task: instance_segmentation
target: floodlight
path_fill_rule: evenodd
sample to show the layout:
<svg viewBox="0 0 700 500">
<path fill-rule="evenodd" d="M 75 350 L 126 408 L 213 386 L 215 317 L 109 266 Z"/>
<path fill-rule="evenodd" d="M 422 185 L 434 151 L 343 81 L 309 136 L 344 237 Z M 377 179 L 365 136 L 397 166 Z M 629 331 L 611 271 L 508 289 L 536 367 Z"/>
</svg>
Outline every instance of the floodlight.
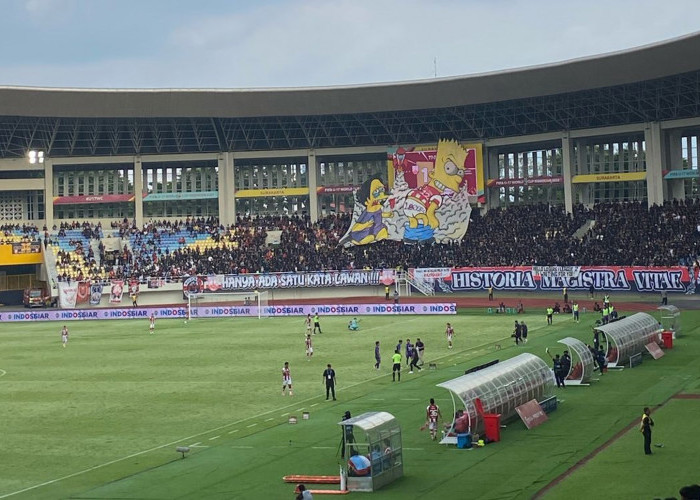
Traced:
<svg viewBox="0 0 700 500">
<path fill-rule="evenodd" d="M 28 153 L 29 163 L 32 164 L 43 164 L 45 155 L 44 151 L 30 150 Z"/>
</svg>

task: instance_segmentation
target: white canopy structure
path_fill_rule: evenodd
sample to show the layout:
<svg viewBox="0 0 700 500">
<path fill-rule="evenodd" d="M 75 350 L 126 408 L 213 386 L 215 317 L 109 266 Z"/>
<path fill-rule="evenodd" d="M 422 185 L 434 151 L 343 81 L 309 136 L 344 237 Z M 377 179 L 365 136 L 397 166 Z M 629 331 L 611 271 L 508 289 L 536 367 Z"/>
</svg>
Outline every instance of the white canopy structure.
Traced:
<svg viewBox="0 0 700 500">
<path fill-rule="evenodd" d="M 670 330 L 673 334 L 674 339 L 679 335 L 681 330 L 680 314 L 680 309 L 673 305 L 663 305 L 656 308 L 660 313 L 660 320 L 663 330 Z"/>
<path fill-rule="evenodd" d="M 436 385 L 450 391 L 456 416 L 451 427 L 455 432 L 483 433 L 484 423 L 476 409 L 475 400 L 479 398 L 486 413 L 500 414 L 503 421 L 516 415 L 516 407 L 534 399 L 542 401 L 551 395 L 554 384 L 553 372 L 545 361 L 531 353 L 524 353 L 475 372 L 441 383 Z M 456 422 L 460 418 L 466 420 L 466 429 L 462 429 L 461 422 Z M 464 412 L 458 417 L 459 410 Z"/>
<path fill-rule="evenodd" d="M 607 350 L 606 355 L 609 367 L 618 367 L 627 364 L 632 356 L 643 353 L 647 344 L 660 341 L 658 335 L 660 330 L 659 323 L 654 317 L 646 313 L 641 312 L 601 326 L 594 327 L 596 331 L 603 333 L 607 342 Z"/>
<path fill-rule="evenodd" d="M 594 361 L 593 356 L 586 344 L 578 339 L 571 337 L 567 337 L 558 341 L 568 347 L 571 352 L 572 358 L 572 363 L 566 378 L 566 385 L 588 385 L 594 370 Z"/>
<path fill-rule="evenodd" d="M 402 443 L 400 425 L 393 415 L 387 412 L 368 412 L 337 423 L 343 427 L 345 451 L 345 456 L 352 460 L 359 455 L 365 457 L 370 465 L 369 470 L 363 471 L 362 475 L 354 475 L 350 469 L 347 480 L 348 491 L 374 491 L 390 483 L 403 476 Z"/>
</svg>

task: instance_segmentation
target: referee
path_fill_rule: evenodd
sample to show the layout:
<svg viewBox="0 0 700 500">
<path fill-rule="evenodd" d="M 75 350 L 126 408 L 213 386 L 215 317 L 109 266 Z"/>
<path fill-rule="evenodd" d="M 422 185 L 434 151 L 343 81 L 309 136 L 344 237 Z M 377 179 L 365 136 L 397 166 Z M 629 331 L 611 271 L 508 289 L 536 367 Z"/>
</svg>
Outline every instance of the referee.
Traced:
<svg viewBox="0 0 700 500">
<path fill-rule="evenodd" d="M 398 372 L 398 381 L 400 381 L 400 377 L 402 356 L 398 348 L 392 356 L 393 365 L 392 372 L 392 382 L 396 381 L 396 376 Z"/>
</svg>

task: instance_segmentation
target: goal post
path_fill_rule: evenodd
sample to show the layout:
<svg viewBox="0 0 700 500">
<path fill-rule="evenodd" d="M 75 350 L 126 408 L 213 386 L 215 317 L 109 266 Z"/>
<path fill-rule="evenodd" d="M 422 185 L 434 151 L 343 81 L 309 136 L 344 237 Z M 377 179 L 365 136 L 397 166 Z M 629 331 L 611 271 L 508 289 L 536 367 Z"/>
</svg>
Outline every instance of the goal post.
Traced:
<svg viewBox="0 0 700 500">
<path fill-rule="evenodd" d="M 200 317 L 204 317 L 203 309 L 210 307 L 235 308 L 252 308 L 252 314 L 249 316 L 261 318 L 269 317 L 268 306 L 269 291 L 252 291 L 248 292 L 227 292 L 188 294 L 187 311 L 187 319 L 194 319 Z"/>
</svg>

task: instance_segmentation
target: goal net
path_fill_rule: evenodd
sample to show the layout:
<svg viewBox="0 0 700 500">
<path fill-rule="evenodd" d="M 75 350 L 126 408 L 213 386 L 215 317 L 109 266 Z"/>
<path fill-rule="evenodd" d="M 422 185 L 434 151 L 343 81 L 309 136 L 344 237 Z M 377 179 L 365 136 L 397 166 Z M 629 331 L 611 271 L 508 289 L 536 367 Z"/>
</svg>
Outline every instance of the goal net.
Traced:
<svg viewBox="0 0 700 500">
<path fill-rule="evenodd" d="M 232 292 L 197 294 L 189 294 L 187 307 L 188 319 L 208 317 L 241 316 L 254 317 L 262 318 L 269 316 L 268 307 L 268 291 L 252 291 L 250 292 Z"/>
</svg>

